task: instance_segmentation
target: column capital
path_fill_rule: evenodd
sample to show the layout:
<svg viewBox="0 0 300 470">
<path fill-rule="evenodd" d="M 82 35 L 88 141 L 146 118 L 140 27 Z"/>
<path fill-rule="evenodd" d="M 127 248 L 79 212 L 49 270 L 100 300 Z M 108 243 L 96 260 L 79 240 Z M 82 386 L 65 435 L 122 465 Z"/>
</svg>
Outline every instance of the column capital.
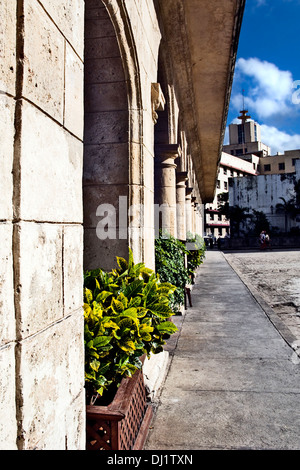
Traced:
<svg viewBox="0 0 300 470">
<path fill-rule="evenodd" d="M 179 150 L 179 145 L 177 144 L 156 144 L 155 147 L 155 163 L 164 166 L 171 167 L 169 166 L 176 168 L 175 160 L 178 156 Z"/>
<path fill-rule="evenodd" d="M 182 172 L 176 172 L 176 182 L 177 184 L 184 183 L 187 181 L 188 177 L 188 175 L 186 171 Z"/>
<path fill-rule="evenodd" d="M 156 124 L 158 117 L 156 111 L 160 111 L 164 110 L 165 104 L 166 101 L 162 91 L 159 83 L 152 83 L 151 86 L 151 92 L 152 112 L 152 117 L 154 124 Z"/>
<path fill-rule="evenodd" d="M 186 197 L 190 197 L 192 193 L 193 189 L 193 187 L 186 187 Z"/>
</svg>

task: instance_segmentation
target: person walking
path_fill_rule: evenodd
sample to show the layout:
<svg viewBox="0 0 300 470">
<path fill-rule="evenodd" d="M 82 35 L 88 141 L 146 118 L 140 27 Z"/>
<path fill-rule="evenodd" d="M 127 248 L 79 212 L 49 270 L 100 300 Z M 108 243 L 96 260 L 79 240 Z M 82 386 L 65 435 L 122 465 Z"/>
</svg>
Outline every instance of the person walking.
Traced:
<svg viewBox="0 0 300 470">
<path fill-rule="evenodd" d="M 263 230 L 260 234 L 260 249 L 262 249 L 262 250 L 266 248 L 266 232 L 264 231 Z"/>
</svg>

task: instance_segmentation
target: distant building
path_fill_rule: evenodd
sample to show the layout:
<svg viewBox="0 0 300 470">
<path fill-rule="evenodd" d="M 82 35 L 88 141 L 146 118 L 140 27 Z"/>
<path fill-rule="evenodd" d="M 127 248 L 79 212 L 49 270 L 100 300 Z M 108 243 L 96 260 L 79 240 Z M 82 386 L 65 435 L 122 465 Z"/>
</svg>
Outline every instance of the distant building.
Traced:
<svg viewBox="0 0 300 470">
<path fill-rule="evenodd" d="M 230 221 L 220 214 L 218 210 L 219 197 L 221 193 L 228 192 L 229 188 L 229 178 L 246 176 L 250 175 L 253 176 L 257 175 L 257 167 L 260 159 L 255 155 L 249 155 L 247 160 L 230 155 L 224 152 L 222 152 L 219 170 L 217 180 L 215 197 L 212 203 L 205 205 L 205 221 L 204 232 L 206 236 L 223 237 L 227 234 L 229 234 L 230 225 Z"/>
<path fill-rule="evenodd" d="M 238 205 L 241 207 L 246 207 L 251 211 L 255 210 L 265 213 L 272 230 L 277 230 L 280 232 L 287 232 L 300 225 L 300 215 L 294 216 L 290 212 L 290 207 L 288 203 L 295 197 L 295 184 L 300 178 L 300 161 L 297 161 L 295 167 L 296 172 L 283 174 L 276 174 L 249 176 L 246 178 L 231 178 L 229 182 L 230 189 L 229 192 L 229 202 L 230 206 Z M 282 210 L 278 210 L 277 204 L 281 205 Z"/>
<path fill-rule="evenodd" d="M 217 179 L 215 197 L 214 202 L 205 206 L 205 224 L 204 231 L 207 236 L 223 237 L 230 232 L 230 221 L 220 214 L 218 210 L 218 205 L 220 194 L 229 191 L 229 202 L 231 206 L 237 205 L 263 211 L 271 221 L 271 225 L 283 229 L 282 217 L 276 212 L 276 204 L 281 202 L 281 197 L 288 198 L 293 192 L 293 187 L 295 179 L 296 168 L 300 159 L 300 149 L 286 151 L 282 154 L 271 155 L 271 148 L 261 141 L 261 126 L 251 119 L 248 110 L 242 109 L 238 118 L 242 123 L 229 125 L 229 144 L 223 146 L 223 152 L 221 158 L 219 171 Z M 252 176 L 244 182 L 241 178 L 233 182 L 230 178 Z M 285 180 L 274 175 L 289 175 Z M 255 179 L 263 174 L 264 178 Z M 297 225 L 296 219 L 291 225 Z"/>
<path fill-rule="evenodd" d="M 239 124 L 229 124 L 229 144 L 223 146 L 223 151 L 232 155 L 243 158 L 251 153 L 261 157 L 271 154 L 271 149 L 261 141 L 261 132 L 260 125 L 252 120 L 248 120 L 252 117 L 246 114 L 249 112 L 246 110 L 242 110 L 238 118 L 242 122 Z"/>
<path fill-rule="evenodd" d="M 296 161 L 300 159 L 300 149 L 295 150 L 290 150 L 286 151 L 282 154 L 270 155 L 260 158 L 259 165 L 259 174 L 263 175 L 295 173 Z"/>
</svg>

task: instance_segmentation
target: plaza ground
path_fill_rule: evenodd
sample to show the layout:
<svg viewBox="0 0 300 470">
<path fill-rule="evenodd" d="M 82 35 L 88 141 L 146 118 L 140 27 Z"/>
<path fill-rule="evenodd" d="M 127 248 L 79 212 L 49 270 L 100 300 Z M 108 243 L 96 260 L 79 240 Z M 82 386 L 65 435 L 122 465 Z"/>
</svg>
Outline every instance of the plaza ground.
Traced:
<svg viewBox="0 0 300 470">
<path fill-rule="evenodd" d="M 253 293 L 258 300 L 263 299 L 269 307 L 268 312 L 277 323 L 279 328 L 279 319 L 282 323 L 282 333 L 285 335 L 294 336 L 294 341 L 298 341 L 300 346 L 300 250 L 280 250 L 255 251 L 245 251 L 225 252 L 224 254 L 226 259 Z"/>
<path fill-rule="evenodd" d="M 285 251 L 224 253 L 215 249 L 207 252 L 204 264 L 200 267 L 192 294 L 193 307 L 187 309 L 185 315 L 173 318 L 180 331 L 167 344 L 170 355 L 168 373 L 157 400 L 155 414 L 145 447 L 147 450 L 300 450 L 300 414 L 299 410 L 300 388 L 300 361 L 294 346 L 298 338 L 299 298 L 297 287 L 299 280 L 299 251 Z"/>
</svg>

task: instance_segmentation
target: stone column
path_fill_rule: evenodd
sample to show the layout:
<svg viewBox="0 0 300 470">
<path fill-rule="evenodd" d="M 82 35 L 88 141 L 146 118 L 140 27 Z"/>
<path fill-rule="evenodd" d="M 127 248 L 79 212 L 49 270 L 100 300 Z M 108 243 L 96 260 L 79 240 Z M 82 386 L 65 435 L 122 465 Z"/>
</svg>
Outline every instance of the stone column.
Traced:
<svg viewBox="0 0 300 470">
<path fill-rule="evenodd" d="M 194 195 L 191 199 L 191 203 L 192 221 L 192 232 L 194 236 L 196 232 L 196 219 L 195 208 L 196 198 Z"/>
<path fill-rule="evenodd" d="M 194 209 L 195 225 L 195 234 L 199 234 L 199 217 L 198 206 L 199 206 L 198 202 L 194 202 Z"/>
<path fill-rule="evenodd" d="M 186 214 L 186 232 L 187 236 L 190 234 L 194 235 L 193 231 L 192 222 L 192 208 L 191 195 L 193 190 L 194 189 L 190 187 L 186 187 L 185 190 L 186 194 L 185 198 Z"/>
<path fill-rule="evenodd" d="M 159 144 L 155 146 L 155 226 L 156 236 L 158 236 L 159 229 L 160 229 L 175 237 L 177 236 L 176 211 L 176 167 L 175 160 L 178 156 L 179 149 L 177 144 Z"/>
<path fill-rule="evenodd" d="M 176 172 L 176 202 L 177 206 L 176 210 L 177 216 L 177 237 L 179 240 L 186 241 L 186 205 L 185 201 L 186 197 L 186 190 L 187 172 Z"/>
</svg>

